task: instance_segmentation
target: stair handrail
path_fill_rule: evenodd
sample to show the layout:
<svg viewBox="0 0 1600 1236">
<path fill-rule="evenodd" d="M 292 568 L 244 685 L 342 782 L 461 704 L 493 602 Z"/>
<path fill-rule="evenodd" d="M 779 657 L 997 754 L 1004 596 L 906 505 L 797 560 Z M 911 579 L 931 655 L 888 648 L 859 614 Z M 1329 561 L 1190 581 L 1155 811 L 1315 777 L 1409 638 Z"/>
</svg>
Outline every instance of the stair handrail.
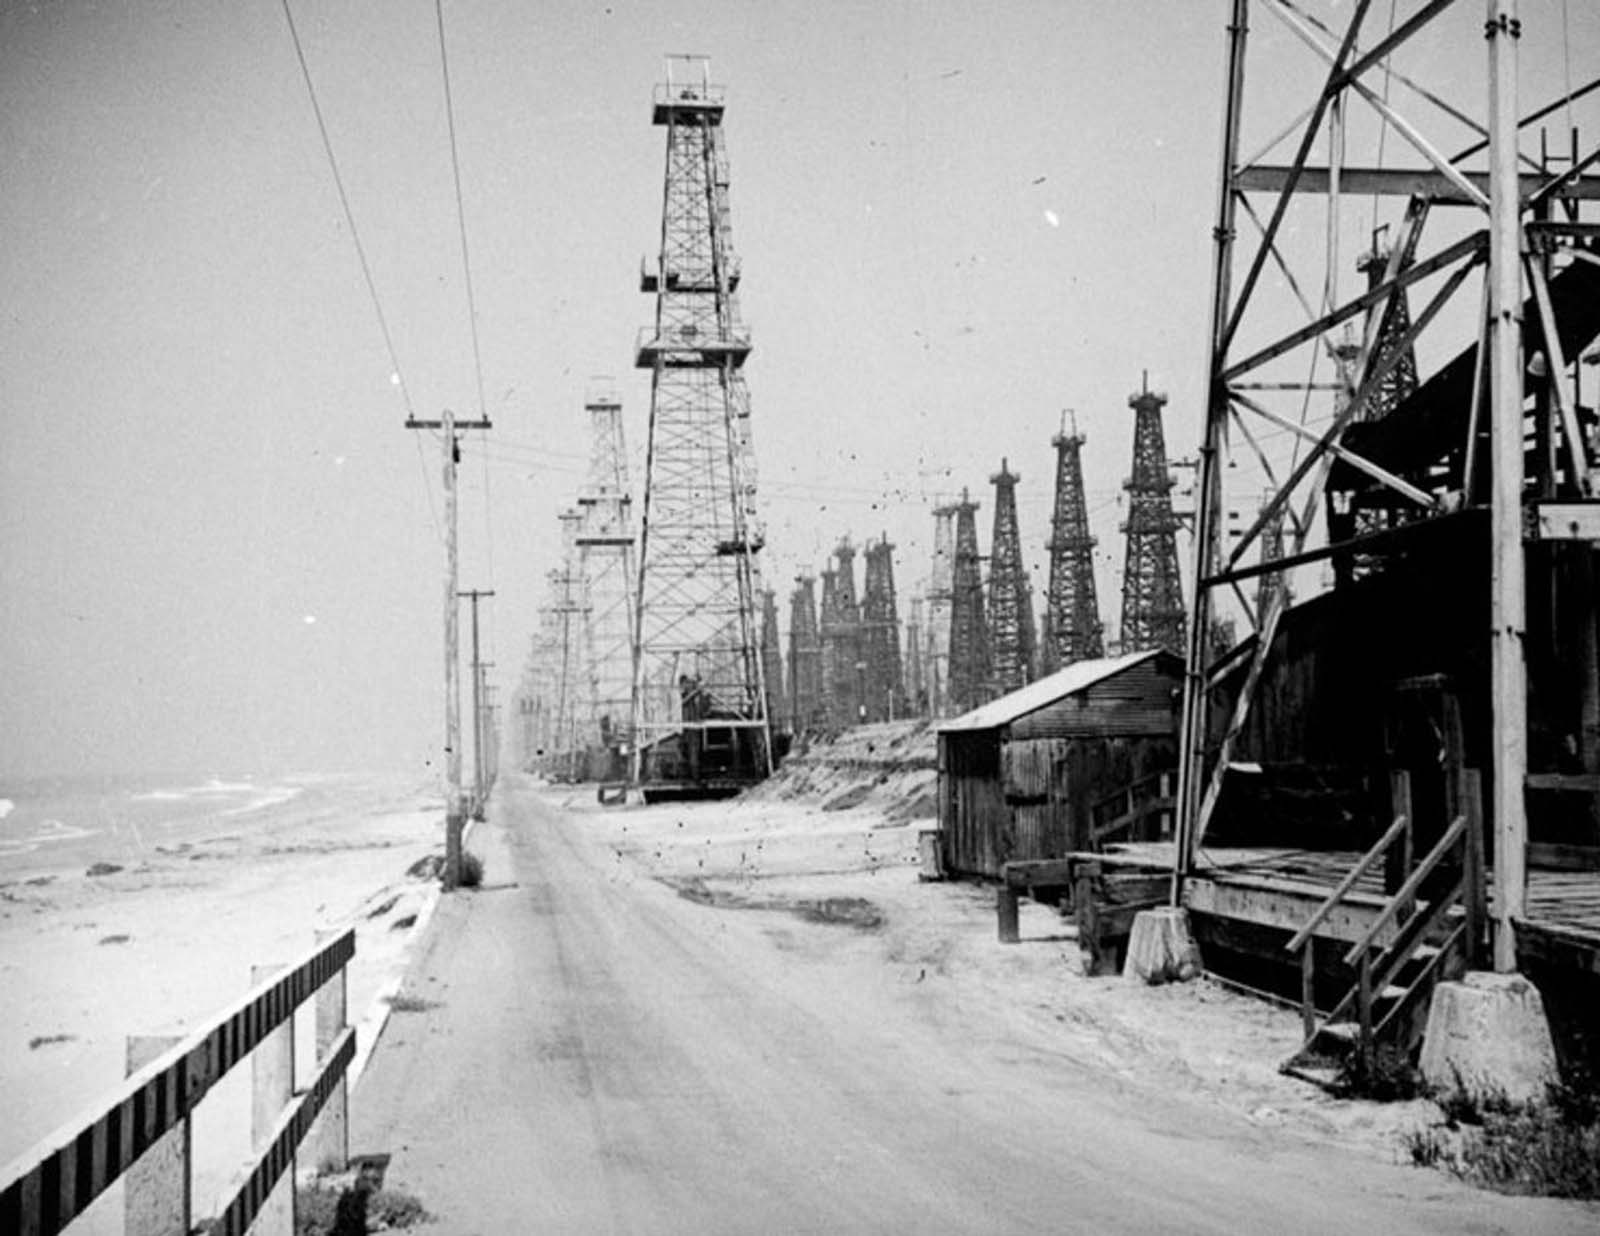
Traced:
<svg viewBox="0 0 1600 1236">
<path fill-rule="evenodd" d="M 1346 964 L 1355 965 L 1373 945 L 1380 932 L 1392 924 L 1402 907 L 1412 904 L 1422 883 L 1466 834 L 1468 823 L 1467 815 L 1458 815 L 1436 844 L 1418 864 L 1399 890 L 1391 897 L 1360 940 L 1350 947 L 1344 957 Z"/>
<path fill-rule="evenodd" d="M 1171 792 L 1161 793 L 1168 781 L 1175 778 L 1176 769 L 1164 768 L 1147 774 L 1091 804 L 1089 813 L 1090 843 L 1095 846 L 1106 837 L 1122 830 L 1148 815 L 1156 812 L 1172 810 L 1175 806 L 1175 798 Z M 1102 809 L 1114 805 L 1125 808 L 1106 823 L 1100 823 Z M 1134 802 L 1139 794 L 1154 787 L 1156 794 L 1145 798 L 1143 802 Z"/>
<path fill-rule="evenodd" d="M 1306 944 L 1315 931 L 1343 899 L 1360 878 L 1368 872 L 1406 830 L 1409 821 L 1405 814 L 1400 814 L 1375 844 L 1364 854 L 1326 898 L 1313 912 L 1306 922 L 1285 947 L 1291 953 L 1296 952 Z"/>
</svg>

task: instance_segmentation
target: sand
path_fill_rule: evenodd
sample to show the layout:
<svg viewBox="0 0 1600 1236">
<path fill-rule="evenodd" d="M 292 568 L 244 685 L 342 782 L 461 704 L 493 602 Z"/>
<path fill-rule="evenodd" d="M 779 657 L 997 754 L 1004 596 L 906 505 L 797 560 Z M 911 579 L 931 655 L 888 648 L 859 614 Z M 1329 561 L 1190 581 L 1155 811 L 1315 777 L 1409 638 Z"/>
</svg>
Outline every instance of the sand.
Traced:
<svg viewBox="0 0 1600 1236">
<path fill-rule="evenodd" d="M 442 847 L 442 813 L 427 793 L 405 788 L 379 794 L 366 784 L 321 798 L 318 811 L 285 810 L 282 801 L 262 802 L 263 814 L 214 819 L 147 842 L 135 857 L 121 850 L 85 864 L 82 850 L 52 870 L 32 853 L 26 870 L 0 876 L 0 978 L 11 997 L 0 1006 L 0 1160 L 7 1162 L 56 1129 L 86 1113 L 122 1079 L 126 1035 L 189 1032 L 249 989 L 251 966 L 293 962 L 313 949 L 317 931 L 355 926 L 358 952 L 348 972 L 348 1004 L 365 1059 L 387 1010 L 382 998 L 398 984 L 417 931 L 437 896 L 437 881 L 407 875 L 408 869 Z M 195 1121 L 196 1212 L 203 1215 L 248 1154 L 248 1068 L 240 1068 L 206 1097 Z M 305 1006 L 297 1049 L 302 1072 L 311 1059 L 309 1006 Z M 120 869 L 93 877 L 96 861 Z"/>
</svg>

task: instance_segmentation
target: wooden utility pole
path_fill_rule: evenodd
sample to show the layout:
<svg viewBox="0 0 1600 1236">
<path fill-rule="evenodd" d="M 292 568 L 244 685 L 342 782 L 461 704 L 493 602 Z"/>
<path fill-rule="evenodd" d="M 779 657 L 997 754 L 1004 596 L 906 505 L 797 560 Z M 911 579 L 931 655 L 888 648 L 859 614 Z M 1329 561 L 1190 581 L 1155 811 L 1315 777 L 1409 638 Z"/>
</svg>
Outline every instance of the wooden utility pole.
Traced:
<svg viewBox="0 0 1600 1236">
<path fill-rule="evenodd" d="M 474 792 L 472 812 L 475 818 L 482 820 L 486 793 L 485 780 L 483 706 L 483 671 L 485 667 L 480 658 L 479 625 L 479 600 L 483 597 L 494 597 L 493 590 L 464 590 L 455 595 L 470 599 L 472 607 L 473 724 L 474 756 Z"/>
<path fill-rule="evenodd" d="M 458 510 L 456 477 L 459 461 L 458 430 L 493 427 L 487 419 L 458 422 L 447 408 L 439 421 L 426 421 L 411 417 L 405 422 L 407 429 L 438 429 L 443 431 L 444 460 L 443 473 L 446 513 L 446 560 L 444 602 L 446 808 L 444 889 L 454 890 L 460 882 L 464 814 L 461 790 L 461 767 L 458 602 Z"/>
<path fill-rule="evenodd" d="M 1514 921 L 1524 915 L 1526 884 L 1527 669 L 1525 660 L 1526 592 L 1523 516 L 1524 444 L 1522 330 L 1521 227 L 1517 153 L 1517 48 L 1520 31 L 1515 0 L 1488 0 L 1489 156 L 1490 193 L 1488 271 L 1489 414 L 1491 453 L 1491 697 L 1494 709 L 1492 750 L 1495 840 L 1494 854 L 1493 959 L 1496 972 L 1517 970 Z"/>
</svg>

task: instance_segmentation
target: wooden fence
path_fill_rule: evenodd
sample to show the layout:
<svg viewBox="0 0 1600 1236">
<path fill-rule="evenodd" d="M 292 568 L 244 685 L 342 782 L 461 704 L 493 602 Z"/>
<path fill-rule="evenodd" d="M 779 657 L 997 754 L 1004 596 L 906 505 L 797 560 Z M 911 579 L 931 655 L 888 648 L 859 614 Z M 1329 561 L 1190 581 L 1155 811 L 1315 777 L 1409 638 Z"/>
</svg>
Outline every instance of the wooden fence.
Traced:
<svg viewBox="0 0 1600 1236">
<path fill-rule="evenodd" d="M 322 1113 L 312 1148 L 319 1163 L 332 1160 L 342 1169 L 348 1156 L 346 1072 L 355 1052 L 355 1029 L 347 1025 L 345 968 L 356 952 L 353 927 L 327 940 L 296 964 L 256 975 L 256 985 L 237 1002 L 139 1068 L 86 1118 L 63 1127 L 0 1173 L 0 1233 L 45 1236 L 61 1232 L 116 1180 L 127 1176 L 128 1232 L 192 1231 L 189 1118 L 213 1085 L 259 1048 L 254 1067 L 253 1157 L 207 1232 L 242 1236 L 286 1173 L 292 1178 L 297 1151 Z M 315 996 L 316 1054 L 314 1074 L 304 1090 L 294 1092 L 293 1040 L 295 1011 Z"/>
</svg>

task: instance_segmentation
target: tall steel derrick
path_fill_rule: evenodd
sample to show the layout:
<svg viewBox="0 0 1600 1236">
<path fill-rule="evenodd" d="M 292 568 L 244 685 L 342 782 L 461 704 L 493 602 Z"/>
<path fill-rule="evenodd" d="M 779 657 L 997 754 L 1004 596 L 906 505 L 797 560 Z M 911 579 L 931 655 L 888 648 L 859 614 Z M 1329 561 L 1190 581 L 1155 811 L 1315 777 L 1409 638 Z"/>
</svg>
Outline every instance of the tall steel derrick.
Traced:
<svg viewBox="0 0 1600 1236">
<path fill-rule="evenodd" d="M 928 715 L 934 718 L 949 716 L 952 712 L 949 696 L 949 662 L 953 607 L 954 522 L 957 508 L 950 503 L 934 507 L 934 545 L 927 595 L 927 613 L 924 634 L 923 672 L 928 703 Z"/>
<path fill-rule="evenodd" d="M 551 706 L 546 762 L 548 772 L 571 779 L 583 772 L 583 752 L 589 741 L 593 716 L 590 708 L 589 677 L 585 654 L 584 629 L 590 608 L 578 559 L 577 532 L 583 517 L 577 510 L 567 509 L 559 514 L 563 548 L 562 565 L 547 574 L 551 595 L 546 630 L 552 666 L 550 674 Z"/>
<path fill-rule="evenodd" d="M 824 583 L 821 614 L 821 635 L 824 688 L 829 726 L 839 728 L 860 723 L 862 710 L 864 666 L 861 642 L 861 613 L 854 582 L 855 548 L 846 536 L 835 548 L 835 567 L 822 573 Z"/>
<path fill-rule="evenodd" d="M 848 701 L 837 698 L 834 687 L 839 675 L 837 663 L 849 654 L 843 648 L 839 633 L 837 570 L 830 566 L 822 568 L 818 636 L 819 697 L 822 726 L 835 730 L 854 721 L 847 713 Z"/>
<path fill-rule="evenodd" d="M 772 588 L 762 590 L 762 624 L 761 651 L 764 687 L 766 695 L 766 712 L 775 728 L 784 711 L 784 689 L 783 656 L 779 630 L 776 595 Z"/>
<path fill-rule="evenodd" d="M 1600 675 L 1596 667 L 1593 550 L 1600 541 L 1600 478 L 1578 414 L 1579 357 L 1599 333 L 1600 261 L 1594 246 L 1597 149 L 1578 145 L 1557 166 L 1519 150 L 1519 133 L 1542 122 L 1596 124 L 1593 35 L 1570 32 L 1550 5 L 1524 24 L 1514 0 L 1422 4 L 1395 26 L 1374 3 L 1343 5 L 1331 26 L 1277 0 L 1232 0 L 1227 27 L 1227 76 L 1195 525 L 1197 541 L 1181 738 L 1177 893 L 1206 836 L 1239 738 L 1253 718 L 1254 691 L 1279 656 L 1283 593 L 1252 615 L 1248 655 L 1225 683 L 1204 638 L 1214 613 L 1270 565 L 1252 560 L 1267 527 L 1284 518 L 1283 562 L 1299 566 L 1375 553 L 1481 588 L 1488 620 L 1463 629 L 1462 693 L 1491 703 L 1479 718 L 1493 856 L 1494 968 L 1516 969 L 1516 925 L 1526 912 L 1530 772 L 1551 770 L 1530 739 L 1530 698 L 1542 731 L 1575 736 L 1585 773 L 1600 772 Z M 1247 70 L 1252 12 L 1280 22 L 1290 39 L 1271 43 L 1272 81 L 1306 80 L 1306 98 L 1252 87 L 1262 76 Z M 1395 229 L 1387 257 L 1352 294 L 1341 256 L 1383 222 Z M 1227 486 L 1268 484 L 1272 497 L 1237 541 L 1226 536 Z M 1356 328 L 1349 394 L 1311 407 L 1347 322 Z M 1392 378 L 1430 348 L 1451 358 L 1375 420 Z M 1392 510 L 1382 531 L 1366 534 L 1315 519 L 1332 493 L 1350 510 Z M 1564 93 L 1547 87 L 1563 62 L 1585 66 L 1589 79 Z M 1521 65 L 1543 66 L 1521 80 L 1538 91 L 1525 107 L 1518 99 Z M 1398 588 L 1409 571 L 1385 571 L 1374 584 Z M 1396 317 L 1401 296 L 1413 298 L 1409 329 Z M 1482 55 L 1483 74 L 1458 72 L 1463 59 Z M 1460 625 L 1460 615 L 1439 613 L 1435 626 Z M 1319 303 L 1305 301 L 1301 288 L 1323 288 Z"/>
<path fill-rule="evenodd" d="M 877 541 L 869 541 L 864 549 L 865 569 L 861 615 L 861 654 L 864 665 L 864 718 L 869 721 L 885 721 L 905 716 L 907 711 L 903 670 L 900 653 L 900 629 L 893 569 L 893 546 L 885 536 Z"/>
<path fill-rule="evenodd" d="M 929 716 L 929 695 L 924 663 L 925 624 L 924 619 L 925 598 L 913 595 L 910 599 L 910 615 L 906 624 L 905 639 L 905 685 L 908 715 L 922 717 Z"/>
<path fill-rule="evenodd" d="M 1161 418 L 1166 396 L 1149 391 L 1147 384 L 1127 401 L 1136 414 L 1131 476 L 1124 486 L 1129 496 L 1129 515 L 1123 527 L 1126 537 L 1120 637 L 1124 653 L 1159 648 L 1181 653 L 1185 645 L 1185 615 L 1176 537 L 1179 524 L 1171 503 L 1173 480 L 1168 469 Z"/>
<path fill-rule="evenodd" d="M 1396 361 L 1372 385 L 1361 405 L 1350 411 L 1351 424 L 1383 421 L 1417 389 L 1418 379 L 1408 294 L 1404 290 L 1380 299 L 1365 312 L 1365 329 L 1377 328 L 1374 350 L 1378 355 L 1394 354 Z M 1390 529 L 1414 519 L 1421 510 L 1405 498 L 1381 487 L 1357 495 L 1334 485 L 1328 488 L 1326 503 L 1329 539 L 1338 542 Z M 1341 415 L 1353 403 L 1359 382 L 1363 351 L 1347 322 L 1340 342 L 1334 346 L 1338 391 L 1335 398 L 1335 415 Z M 1400 275 L 1411 265 L 1420 231 L 1412 230 L 1410 251 L 1395 254 L 1377 243 L 1357 260 L 1357 269 L 1365 275 L 1369 292 L 1383 282 L 1392 256 Z M 1382 551 L 1345 553 L 1333 558 L 1336 579 L 1345 586 L 1384 566 Z M 1278 553 L 1280 557 L 1283 513 L 1280 509 L 1272 524 L 1279 536 Z M 1406 479 L 1426 485 L 1426 477 L 1411 475 Z"/>
<path fill-rule="evenodd" d="M 824 697 L 823 656 L 818 624 L 814 576 L 796 576 L 796 587 L 791 596 L 789 651 L 790 716 L 792 732 L 798 735 L 824 728 L 827 723 L 826 701 Z"/>
<path fill-rule="evenodd" d="M 991 541 L 988 604 L 989 640 L 993 689 L 1001 695 L 1025 686 L 1034 677 L 1036 634 L 1029 578 L 1023 559 L 1016 510 L 1015 488 L 1020 476 L 1011 472 L 1004 458 L 999 472 L 990 477 L 995 489 L 995 505 Z"/>
<path fill-rule="evenodd" d="M 1052 533 L 1045 546 L 1050 552 L 1044 657 L 1046 672 L 1104 655 L 1103 627 L 1099 614 L 1093 558 L 1095 543 L 1089 528 L 1080 452 L 1085 439 L 1074 427 L 1070 434 L 1064 430 L 1051 438 L 1057 454 Z"/>
<path fill-rule="evenodd" d="M 588 477 L 578 497 L 579 520 L 574 531 L 584 600 L 582 615 L 584 657 L 588 674 L 589 714 L 595 728 L 592 738 L 613 762 L 620 754 L 631 718 L 632 680 L 632 627 L 634 612 L 635 560 L 627 461 L 620 402 L 610 393 L 596 393 L 585 404 L 591 428 L 591 453 Z M 596 770 L 600 775 L 622 776 L 623 768 Z"/>
<path fill-rule="evenodd" d="M 640 334 L 635 363 L 652 374 L 645 489 L 642 510 L 633 699 L 637 781 L 662 780 L 674 744 L 680 756 L 737 731 L 743 772 L 770 770 L 771 745 L 760 652 L 758 552 L 763 540 L 756 516 L 749 401 L 741 371 L 752 345 L 738 312 L 739 266 L 731 245 L 727 163 L 723 145 L 724 93 L 711 83 L 705 57 L 669 57 L 665 82 L 654 91 L 653 122 L 666 129 L 665 185 L 659 259 L 641 272 L 641 290 L 655 295 L 655 321 Z"/>
<path fill-rule="evenodd" d="M 981 559 L 976 532 L 976 513 L 978 506 L 964 489 L 961 502 L 954 504 L 955 532 L 952 567 L 950 643 L 949 654 L 948 706 L 954 714 L 965 713 L 994 697 L 990 639 L 985 609 Z"/>
<path fill-rule="evenodd" d="M 1280 570 L 1263 572 L 1259 578 L 1255 600 L 1256 612 L 1264 613 L 1275 604 L 1290 605 L 1293 599 L 1287 572 Z M 1276 563 L 1284 557 L 1283 520 L 1281 510 L 1276 517 L 1262 526 L 1260 560 L 1264 564 Z M 1232 645 L 1231 639 L 1226 646 L 1217 650 L 1219 655 Z M 1263 511 L 1272 496 L 1267 495 L 1262 504 Z"/>
</svg>

